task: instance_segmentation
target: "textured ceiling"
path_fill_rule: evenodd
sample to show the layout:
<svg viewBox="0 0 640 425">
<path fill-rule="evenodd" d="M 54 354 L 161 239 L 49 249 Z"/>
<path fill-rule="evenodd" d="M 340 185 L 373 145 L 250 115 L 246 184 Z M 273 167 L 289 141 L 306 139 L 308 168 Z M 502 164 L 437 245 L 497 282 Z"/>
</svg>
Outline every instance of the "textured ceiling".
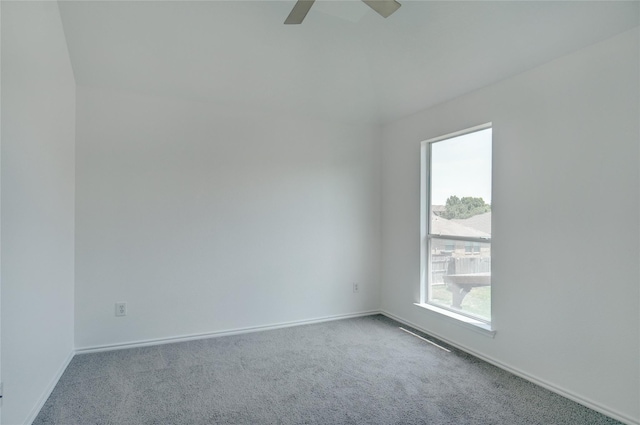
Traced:
<svg viewBox="0 0 640 425">
<path fill-rule="evenodd" d="M 81 85 L 133 90 L 138 92 L 217 102 L 233 106 L 263 108 L 282 113 L 293 113 L 343 121 L 388 122 L 524 71 L 639 25 L 640 2 L 550 1 L 516 2 L 401 1 L 402 7 L 388 19 L 383 19 L 360 1 L 317 1 L 302 25 L 282 25 L 295 1 L 264 1 L 59 1 L 61 13 L 77 84 Z"/>
</svg>

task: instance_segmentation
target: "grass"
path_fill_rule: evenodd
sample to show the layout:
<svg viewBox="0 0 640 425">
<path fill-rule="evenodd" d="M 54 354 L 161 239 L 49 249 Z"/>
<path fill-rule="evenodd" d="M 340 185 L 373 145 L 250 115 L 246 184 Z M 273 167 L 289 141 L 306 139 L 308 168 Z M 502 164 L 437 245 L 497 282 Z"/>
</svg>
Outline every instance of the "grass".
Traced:
<svg viewBox="0 0 640 425">
<path fill-rule="evenodd" d="M 462 311 L 482 318 L 489 321 L 491 317 L 491 287 L 489 286 L 474 288 L 466 295 L 461 305 Z M 446 285 L 432 285 L 432 301 L 443 305 L 450 308 L 452 301 L 452 294 L 446 287 Z"/>
</svg>

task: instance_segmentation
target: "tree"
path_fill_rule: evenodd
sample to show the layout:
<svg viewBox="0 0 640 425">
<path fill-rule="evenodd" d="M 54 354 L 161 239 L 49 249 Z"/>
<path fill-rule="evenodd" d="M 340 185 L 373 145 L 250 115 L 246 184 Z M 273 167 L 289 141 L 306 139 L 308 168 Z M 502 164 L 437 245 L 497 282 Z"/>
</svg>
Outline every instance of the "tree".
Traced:
<svg viewBox="0 0 640 425">
<path fill-rule="evenodd" d="M 453 195 L 446 200 L 445 211 L 440 215 L 446 219 L 463 219 L 487 212 L 491 211 L 491 204 L 486 204 L 482 197 L 466 197 L 458 198 L 457 196 Z"/>
</svg>

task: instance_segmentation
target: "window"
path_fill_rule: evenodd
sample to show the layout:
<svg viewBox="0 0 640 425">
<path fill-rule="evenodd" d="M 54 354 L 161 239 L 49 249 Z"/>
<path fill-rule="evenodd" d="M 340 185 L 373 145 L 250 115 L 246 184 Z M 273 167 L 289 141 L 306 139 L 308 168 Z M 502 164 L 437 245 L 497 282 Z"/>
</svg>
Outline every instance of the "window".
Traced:
<svg viewBox="0 0 640 425">
<path fill-rule="evenodd" d="M 485 324 L 491 324 L 491 185 L 492 163 L 492 132 L 491 123 L 456 133 L 422 142 L 422 197 L 421 201 L 422 239 L 421 263 L 422 267 L 421 304 L 447 310 L 449 316 L 471 318 Z"/>
<path fill-rule="evenodd" d="M 476 242 L 465 242 L 465 254 L 476 254 L 480 253 L 480 244 Z"/>
</svg>

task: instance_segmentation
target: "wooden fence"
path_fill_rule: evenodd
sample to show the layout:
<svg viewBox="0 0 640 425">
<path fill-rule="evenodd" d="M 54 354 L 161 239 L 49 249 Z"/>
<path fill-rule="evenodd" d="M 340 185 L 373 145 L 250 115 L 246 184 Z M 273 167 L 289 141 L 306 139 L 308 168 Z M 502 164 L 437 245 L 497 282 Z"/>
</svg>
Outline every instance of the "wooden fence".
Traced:
<svg viewBox="0 0 640 425">
<path fill-rule="evenodd" d="M 486 257 L 474 256 L 456 257 L 444 255 L 432 255 L 431 263 L 432 267 L 432 284 L 443 284 L 444 282 L 442 276 L 446 275 L 491 272 L 491 257 Z"/>
</svg>

